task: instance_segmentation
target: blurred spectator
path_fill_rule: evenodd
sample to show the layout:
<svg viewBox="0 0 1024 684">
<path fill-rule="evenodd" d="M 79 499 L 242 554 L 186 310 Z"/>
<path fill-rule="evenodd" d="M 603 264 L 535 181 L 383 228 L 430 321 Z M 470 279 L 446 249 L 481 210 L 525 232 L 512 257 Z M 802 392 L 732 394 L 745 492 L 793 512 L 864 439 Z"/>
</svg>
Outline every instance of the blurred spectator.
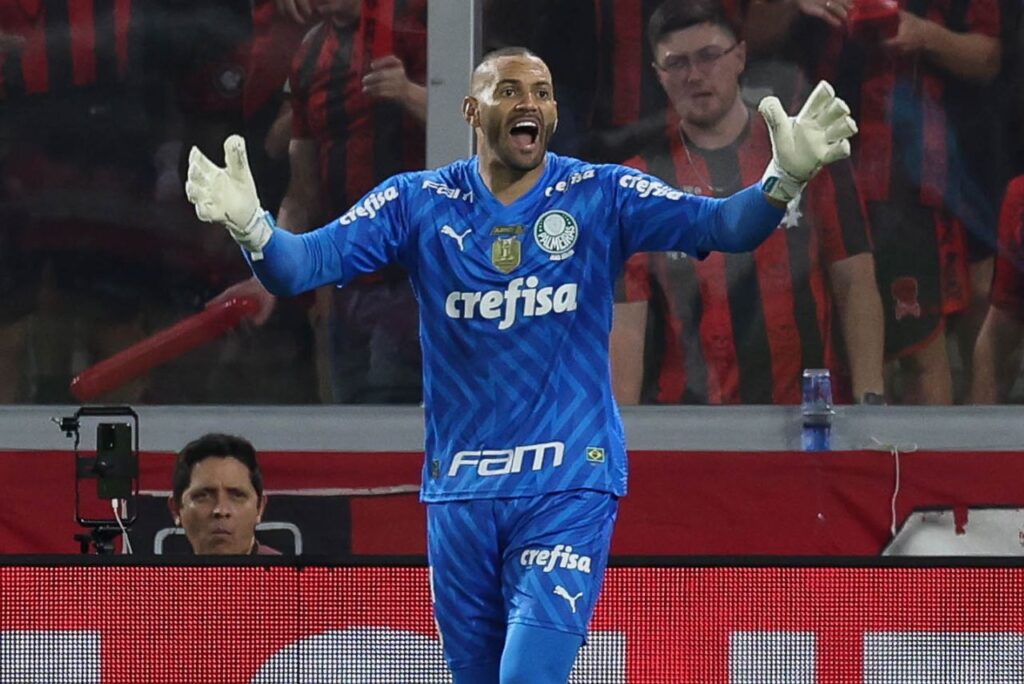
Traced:
<svg viewBox="0 0 1024 684">
<path fill-rule="evenodd" d="M 259 543 L 254 534 L 268 502 L 263 489 L 263 480 L 253 445 L 242 437 L 212 433 L 202 436 L 186 445 L 178 455 L 172 478 L 172 494 L 167 501 L 176 526 L 182 526 L 195 555 L 281 555 L 277 551 Z"/>
<path fill-rule="evenodd" d="M 187 150 L 194 145 L 207 151 L 218 150 L 224 136 L 242 130 L 254 141 L 267 141 L 282 103 L 289 66 L 306 28 L 279 13 L 272 1 L 229 0 L 213 4 L 195 0 L 160 0 L 161 46 L 169 82 L 168 93 L 177 118 L 167 124 L 183 143 L 179 148 Z M 280 307 L 259 326 L 246 325 L 154 374 L 154 399 L 165 402 L 270 403 L 309 403 L 317 401 L 312 334 L 308 324 L 308 301 L 294 300 Z M 224 236 L 202 231 L 191 234 L 204 236 L 196 252 L 208 255 L 209 268 L 190 289 L 198 294 L 187 303 L 193 311 L 233 282 L 248 275 L 248 269 L 238 267 L 236 246 Z M 277 149 L 275 160 L 264 143 L 251 145 L 252 165 L 266 192 L 266 200 L 276 206 L 283 195 L 288 173 L 286 132 L 283 152 Z M 269 369 L 264 362 L 268 348 L 282 357 L 282 362 Z M 174 187 L 176 201 L 184 202 L 182 181 Z M 185 159 L 177 150 L 174 157 L 176 176 Z M 189 212 L 189 221 L 195 223 L 194 212 Z"/>
<path fill-rule="evenodd" d="M 231 0 L 213 4 L 189 0 L 122 1 L 111 3 L 44 2 L 0 0 L 0 27 L 21 41 L 0 40 L 0 129 L 8 162 L 3 166 L 0 291 L 0 400 L 68 401 L 68 381 L 81 368 L 114 353 L 199 307 L 213 294 L 248 271 L 239 267 L 233 243 L 220 235 L 194 232 L 194 213 L 184 200 L 180 170 L 182 141 L 199 143 L 240 129 L 251 27 L 249 0 Z M 198 351 L 106 396 L 104 400 L 172 402 L 233 401 L 312 401 L 313 363 L 306 362 L 308 381 L 301 382 L 299 364 L 279 372 L 253 372 L 253 335 L 250 330 Z M 302 309 L 284 306 L 296 322 L 267 327 L 257 336 L 306 361 L 312 339 Z"/>
<path fill-rule="evenodd" d="M 957 329 L 960 350 L 970 349 L 991 270 L 995 207 L 1007 174 L 1002 113 L 1004 107 L 990 86 L 1000 67 L 1001 0 L 959 0 L 955 2 L 915 2 L 899 0 L 894 22 L 855 22 L 858 7 L 884 5 L 863 0 L 755 0 L 750 9 L 770 17 L 761 34 L 769 37 L 760 51 L 801 65 L 812 78 L 827 78 L 851 107 L 862 133 L 853 139 L 855 167 L 871 219 L 880 290 L 886 315 L 886 357 L 897 360 L 903 377 L 895 391 L 905 403 L 949 403 L 954 395 L 944 333 L 947 319 L 956 314 Z"/>
<path fill-rule="evenodd" d="M 1004 69 L 1003 74 L 1005 87 L 1001 94 L 1008 109 L 1008 127 L 1012 174 L 1024 173 L 1024 129 L 1018 124 L 1024 117 L 1024 10 L 1019 3 L 1012 0 L 1004 0 L 1001 6 L 1004 12 Z"/>
<path fill-rule="evenodd" d="M 67 401 L 72 367 L 120 349 L 144 335 L 143 303 L 163 295 L 161 255 L 153 250 L 145 231 L 159 229 L 157 212 L 143 203 L 152 195 L 155 180 L 153 155 L 160 138 L 147 107 L 153 82 L 144 62 L 146 35 L 145 3 L 126 1 L 94 4 L 68 1 L 1 0 L 0 11 L 0 129 L 4 157 L 0 217 L 0 349 L 1 400 Z M 142 384 L 136 384 L 112 399 L 133 400 L 141 396 Z M 20 387 L 11 374 L 26 368 L 27 385 Z"/>
<path fill-rule="evenodd" d="M 194 144 L 203 149 L 215 149 L 223 136 L 238 131 L 242 123 L 243 95 L 253 35 L 251 0 L 222 0 L 212 3 L 195 0 L 151 0 L 155 35 L 152 40 L 153 62 L 159 60 L 166 87 L 163 93 L 172 103 L 168 108 L 176 115 L 176 119 L 165 123 L 186 146 Z M 183 196 L 182 182 L 174 189 L 176 198 Z M 184 170 L 184 161 L 178 153 L 174 161 Z"/>
<path fill-rule="evenodd" d="M 1000 62 L 1000 12 L 997 0 L 967 0 L 954 3 L 901 3 L 895 35 L 853 32 L 852 36 L 823 24 L 792 36 L 793 48 L 802 51 L 809 70 L 829 79 L 851 107 L 862 132 L 854 139 L 853 162 L 867 207 L 874 238 L 876 265 L 886 318 L 886 357 L 899 360 L 903 373 L 902 402 L 944 404 L 952 401 L 952 382 L 944 335 L 946 317 L 966 310 L 971 293 L 963 222 L 956 213 L 962 205 L 963 165 L 960 147 L 946 110 L 953 83 L 989 83 L 997 74 Z"/>
<path fill-rule="evenodd" d="M 153 22 L 163 28 L 152 52 L 160 53 L 164 71 L 170 78 L 169 97 L 174 101 L 177 120 L 168 123 L 184 141 L 184 149 L 194 144 L 206 153 L 217 152 L 224 137 L 241 129 L 250 137 L 263 141 L 277 118 L 285 96 L 285 86 L 291 62 L 307 28 L 277 7 L 286 0 L 227 0 L 217 3 L 208 3 L 201 0 L 156 0 Z M 265 144 L 251 146 L 250 159 L 268 202 L 275 206 L 280 202 L 287 179 L 287 134 L 270 154 Z M 185 161 L 181 153 L 174 153 L 174 164 L 183 170 Z M 174 189 L 175 197 L 181 197 L 183 183 L 178 182 Z"/>
<path fill-rule="evenodd" d="M 248 151 L 251 165 L 267 206 L 279 206 L 287 186 L 288 176 L 288 145 L 291 135 L 291 109 L 286 88 L 292 61 L 313 19 L 291 0 L 254 0 L 252 12 L 253 31 L 246 79 L 243 91 L 243 111 L 245 137 L 253 142 Z"/>
<path fill-rule="evenodd" d="M 790 205 L 779 230 L 751 254 L 713 254 L 698 263 L 680 254 L 643 254 L 633 257 L 626 266 L 624 302 L 617 305 L 612 341 L 617 398 L 622 403 L 653 402 L 668 403 L 799 403 L 802 368 L 829 367 L 840 378 L 848 375 L 832 342 L 834 327 L 830 298 L 834 300 L 846 345 L 854 397 L 876 400 L 882 396 L 882 315 L 864 212 L 848 163 L 841 162 L 823 170 Z M 690 193 L 726 197 L 757 181 L 773 152 L 766 125 L 740 98 L 739 80 L 746 62 L 746 47 L 714 0 L 667 0 L 652 15 L 648 33 L 658 78 L 674 108 L 659 142 L 628 163 Z M 646 347 L 649 311 L 651 320 L 653 350 Z M 850 401 L 850 382 L 839 396 Z"/>
<path fill-rule="evenodd" d="M 415 2 L 390 4 L 359 0 L 317 0 L 312 7 L 322 19 L 306 36 L 295 60 L 289 82 L 293 125 L 289 152 L 291 179 L 277 217 L 279 225 L 302 233 L 340 215 L 383 179 L 405 170 L 424 168 L 426 100 L 426 53 L 425 4 Z M 327 288 L 317 293 L 316 320 L 320 377 L 330 379 L 330 388 L 321 388 L 323 397 L 341 403 L 420 403 L 422 396 L 417 307 L 407 275 L 395 266 L 338 290 Z M 252 278 L 228 289 L 221 298 L 242 294 L 259 296 L 263 303 L 261 319 L 271 312 L 275 300 Z"/>
<path fill-rule="evenodd" d="M 1021 342 L 1024 337 L 1024 176 L 1018 176 L 1009 184 L 999 220 L 999 240 L 995 271 L 990 297 L 991 302 L 975 346 L 973 359 L 974 371 L 971 395 L 971 402 L 979 404 L 991 404 L 1005 400 L 1007 394 L 1020 373 L 1021 353 Z"/>
<path fill-rule="evenodd" d="M 965 313 L 953 319 L 952 336 L 956 343 L 951 350 L 959 353 L 953 356 L 955 397 L 960 398 L 970 391 L 972 368 L 971 358 L 978 333 L 989 306 L 989 297 L 996 251 L 999 209 L 1008 183 L 1013 175 L 1013 141 L 1017 133 L 1019 117 L 1013 116 L 1012 94 L 1016 86 L 1013 81 L 1014 47 L 1021 10 L 1020 3 L 999 0 L 1002 57 L 1000 73 L 993 82 L 949 78 L 945 102 L 951 127 L 955 134 L 958 170 L 950 185 L 957 189 L 955 212 L 964 225 L 970 287 L 969 303 Z"/>
</svg>

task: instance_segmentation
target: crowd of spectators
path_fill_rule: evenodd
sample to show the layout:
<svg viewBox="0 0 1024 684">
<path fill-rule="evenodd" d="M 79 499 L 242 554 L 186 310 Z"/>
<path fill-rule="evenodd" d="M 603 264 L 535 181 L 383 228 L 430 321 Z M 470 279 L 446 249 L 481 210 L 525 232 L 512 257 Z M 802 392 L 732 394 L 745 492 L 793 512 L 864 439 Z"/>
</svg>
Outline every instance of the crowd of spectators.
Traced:
<svg viewBox="0 0 1024 684">
<path fill-rule="evenodd" d="M 550 65 L 561 116 L 553 151 L 643 168 L 690 192 L 723 196 L 757 180 L 748 170 L 765 166 L 766 130 L 750 109 L 768 93 L 794 104 L 824 77 L 849 104 L 860 129 L 850 162 L 829 170 L 791 205 L 782 230 L 754 253 L 696 261 L 675 253 L 639 255 L 623 273 L 612 345 L 616 391 L 622 403 L 796 403 L 802 368 L 828 367 L 843 401 L 934 404 L 1019 402 L 1024 285 L 1024 171 L 1024 68 L 1019 11 L 1008 0 L 484 0 L 484 50 L 522 44 Z M 258 315 L 237 330 L 113 391 L 105 400 L 145 403 L 420 403 L 422 395 L 416 303 L 404 273 L 393 269 L 293 300 L 277 302 L 252 279 L 228 236 L 198 223 L 182 192 L 185 157 L 193 144 L 215 160 L 228 133 L 244 133 L 264 206 L 292 231 L 307 231 L 339 215 L 385 177 L 425 165 L 427 0 L 95 0 L 0 0 L 0 403 L 67 403 L 76 373 L 213 302 L 240 295 L 258 298 Z M 680 32 L 687 21 L 710 30 Z"/>
</svg>

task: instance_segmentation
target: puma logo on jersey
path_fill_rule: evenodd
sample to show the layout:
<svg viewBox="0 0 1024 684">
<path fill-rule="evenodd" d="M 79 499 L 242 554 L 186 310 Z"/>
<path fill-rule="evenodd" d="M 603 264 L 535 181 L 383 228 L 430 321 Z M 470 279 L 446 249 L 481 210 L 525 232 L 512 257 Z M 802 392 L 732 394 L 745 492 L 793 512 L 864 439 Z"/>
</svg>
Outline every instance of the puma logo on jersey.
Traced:
<svg viewBox="0 0 1024 684">
<path fill-rule="evenodd" d="M 463 241 L 469 234 L 473 232 L 471 228 L 466 230 L 461 234 L 456 233 L 454 229 L 449 225 L 445 225 L 441 228 L 440 233 L 453 239 L 457 242 L 460 252 L 464 251 L 464 246 Z"/>
<path fill-rule="evenodd" d="M 568 590 L 560 585 L 556 585 L 553 593 L 558 596 L 563 598 L 569 602 L 572 612 L 576 614 L 576 601 L 583 596 L 583 591 L 574 596 L 569 594 Z"/>
<path fill-rule="evenodd" d="M 520 310 L 523 317 L 543 316 L 552 313 L 574 312 L 577 308 L 577 283 L 567 283 L 557 287 L 551 286 L 539 287 L 539 279 L 535 276 L 513 278 L 504 290 L 494 290 L 483 292 L 464 292 L 456 291 L 449 293 L 445 303 L 445 312 L 451 319 L 472 319 L 477 317 L 488 320 L 500 320 L 498 330 L 506 330 L 516 322 Z"/>
</svg>

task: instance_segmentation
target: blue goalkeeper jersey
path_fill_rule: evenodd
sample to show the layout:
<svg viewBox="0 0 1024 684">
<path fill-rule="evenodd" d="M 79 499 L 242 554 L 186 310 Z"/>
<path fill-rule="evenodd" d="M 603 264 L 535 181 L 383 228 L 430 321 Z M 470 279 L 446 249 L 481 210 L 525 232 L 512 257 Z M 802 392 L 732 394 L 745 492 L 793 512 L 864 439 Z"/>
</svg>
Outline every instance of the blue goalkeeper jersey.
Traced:
<svg viewBox="0 0 1024 684">
<path fill-rule="evenodd" d="M 627 467 L 623 428 L 611 388 L 608 342 L 613 310 L 613 289 L 625 259 L 638 251 L 682 251 L 699 257 L 718 246 L 716 235 L 727 231 L 731 220 L 722 201 L 685 194 L 650 176 L 624 166 L 592 164 L 548 153 L 542 177 L 530 191 L 507 207 L 500 203 L 483 183 L 475 156 L 432 171 L 403 174 L 381 184 L 346 213 L 320 230 L 296 237 L 277 229 L 253 268 L 273 292 L 298 292 L 331 282 L 341 284 L 395 261 L 408 270 L 419 304 L 423 359 L 426 442 L 421 499 L 431 502 L 465 499 L 527 496 L 574 489 L 591 489 L 621 495 L 626 493 Z M 750 188 L 742 216 L 776 225 L 783 213 L 769 206 L 757 188 Z"/>
</svg>

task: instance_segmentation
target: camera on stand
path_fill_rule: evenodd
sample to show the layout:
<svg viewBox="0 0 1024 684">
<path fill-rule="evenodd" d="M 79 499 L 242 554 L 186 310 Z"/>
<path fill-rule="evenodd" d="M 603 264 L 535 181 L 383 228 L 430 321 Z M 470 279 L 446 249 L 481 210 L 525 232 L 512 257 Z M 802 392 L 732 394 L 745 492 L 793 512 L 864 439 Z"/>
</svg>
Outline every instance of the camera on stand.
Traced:
<svg viewBox="0 0 1024 684">
<path fill-rule="evenodd" d="M 87 528 L 88 532 L 75 535 L 82 553 L 113 554 L 115 538 L 124 533 L 127 546 L 127 532 L 137 518 L 138 504 L 138 488 L 139 420 L 137 414 L 129 406 L 89 406 L 80 408 L 71 416 L 54 420 L 67 437 L 74 439 L 75 481 L 75 502 L 76 520 L 80 526 Z M 82 489 L 92 480 L 96 481 L 96 499 L 109 502 L 109 514 L 97 515 L 95 502 L 86 512 Z M 80 450 L 83 422 L 87 428 L 95 424 L 96 433 L 95 450 Z"/>
</svg>

